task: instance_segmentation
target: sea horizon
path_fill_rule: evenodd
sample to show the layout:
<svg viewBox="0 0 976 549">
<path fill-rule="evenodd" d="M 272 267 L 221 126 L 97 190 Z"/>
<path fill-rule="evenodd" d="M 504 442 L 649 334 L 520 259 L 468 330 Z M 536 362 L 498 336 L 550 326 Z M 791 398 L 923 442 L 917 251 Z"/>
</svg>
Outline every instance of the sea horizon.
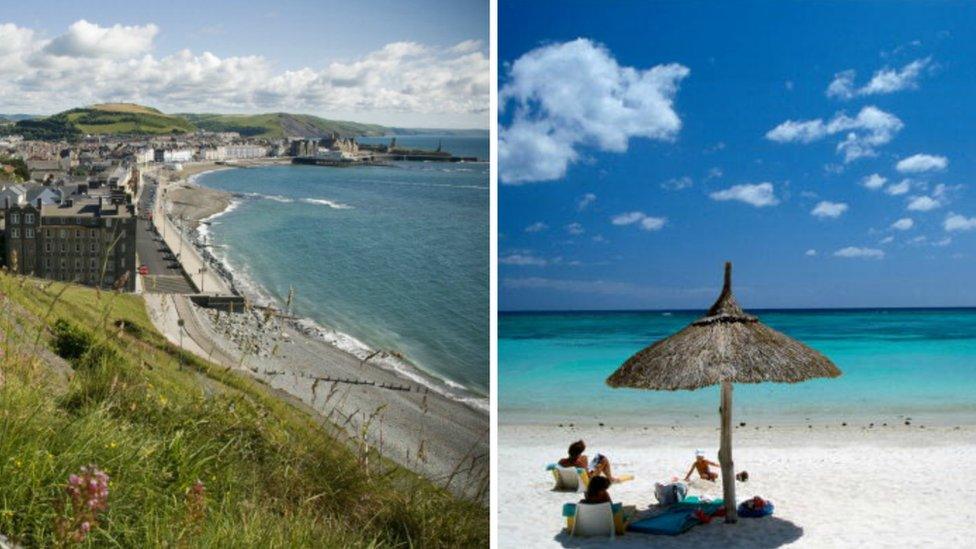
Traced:
<svg viewBox="0 0 976 549">
<path fill-rule="evenodd" d="M 976 423 L 976 406 L 971 397 L 976 390 L 976 310 L 972 307 L 939 308 L 750 309 L 769 326 L 799 340 L 830 358 L 843 372 L 837 379 L 816 379 L 796 384 L 736 384 L 735 421 L 794 424 L 855 422 L 889 424 L 909 417 L 932 424 Z M 676 392 L 611 389 L 604 380 L 634 353 L 679 330 L 703 314 L 703 310 L 668 310 L 650 311 L 499 312 L 499 424 L 544 423 L 600 423 L 627 425 L 711 425 L 718 400 L 718 387 Z"/>
</svg>

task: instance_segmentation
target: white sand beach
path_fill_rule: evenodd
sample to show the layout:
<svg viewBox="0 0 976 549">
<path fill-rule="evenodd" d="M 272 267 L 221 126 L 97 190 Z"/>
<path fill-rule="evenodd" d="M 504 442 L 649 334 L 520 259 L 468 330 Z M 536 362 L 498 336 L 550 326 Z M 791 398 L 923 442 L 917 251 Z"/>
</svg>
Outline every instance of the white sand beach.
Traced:
<svg viewBox="0 0 976 549">
<path fill-rule="evenodd" d="M 735 429 L 734 458 L 736 471 L 747 470 L 751 479 L 736 486 L 739 501 L 758 495 L 775 503 L 774 516 L 758 519 L 741 518 L 736 525 L 726 525 L 720 518 L 675 537 L 629 533 L 613 541 L 613 547 L 783 547 L 968 547 L 976 536 L 976 483 L 971 482 L 971 465 L 976 459 L 976 425 L 935 425 L 891 420 L 886 427 L 857 422 L 790 426 L 749 425 Z M 610 545 L 607 539 L 572 538 L 564 532 L 565 520 L 560 516 L 563 503 L 579 501 L 581 494 L 552 491 L 553 481 L 545 466 L 564 456 L 569 443 L 580 438 L 587 442 L 587 454 L 602 453 L 610 458 L 616 474 L 633 474 L 636 479 L 611 487 L 612 500 L 636 507 L 645 513 L 654 500 L 654 482 L 685 475 L 698 448 L 715 462 L 719 440 L 717 426 L 611 428 L 607 426 L 500 425 L 498 433 L 499 492 L 498 531 L 499 547 L 596 547 Z M 692 479 L 689 494 L 721 498 L 721 484 Z"/>
</svg>

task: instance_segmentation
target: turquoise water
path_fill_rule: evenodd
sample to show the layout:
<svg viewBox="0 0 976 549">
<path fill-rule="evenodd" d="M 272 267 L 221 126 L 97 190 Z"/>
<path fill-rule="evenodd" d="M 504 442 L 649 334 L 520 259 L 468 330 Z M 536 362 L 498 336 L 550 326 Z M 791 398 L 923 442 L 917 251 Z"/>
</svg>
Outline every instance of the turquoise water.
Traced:
<svg viewBox="0 0 976 549">
<path fill-rule="evenodd" d="M 884 421 L 900 415 L 949 421 L 976 419 L 976 309 L 913 310 L 751 311 L 767 324 L 819 350 L 834 361 L 843 372 L 842 377 L 787 384 L 735 385 L 734 412 L 737 420 L 801 422 L 809 418 L 877 418 Z M 631 423 L 713 422 L 719 397 L 717 387 L 693 391 L 664 392 L 608 388 L 604 380 L 634 352 L 680 329 L 699 316 L 700 312 L 612 312 L 604 313 L 501 313 L 499 321 L 499 422 L 580 421 L 614 417 Z"/>
<path fill-rule="evenodd" d="M 488 165 L 477 163 L 448 165 L 404 162 L 391 167 L 330 168 L 307 166 L 282 166 L 216 171 L 200 176 L 199 184 L 236 193 L 236 205 L 204 228 L 218 256 L 231 266 L 236 282 L 248 292 L 282 303 L 294 287 L 294 313 L 350 336 L 371 349 L 398 351 L 417 369 L 484 396 L 488 390 L 488 268 Z"/>
</svg>

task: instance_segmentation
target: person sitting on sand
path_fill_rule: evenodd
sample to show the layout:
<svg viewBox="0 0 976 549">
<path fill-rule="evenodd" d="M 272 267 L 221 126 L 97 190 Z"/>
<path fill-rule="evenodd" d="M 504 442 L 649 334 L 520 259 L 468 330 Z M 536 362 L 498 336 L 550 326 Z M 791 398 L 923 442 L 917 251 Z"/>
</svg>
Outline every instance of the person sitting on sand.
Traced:
<svg viewBox="0 0 976 549">
<path fill-rule="evenodd" d="M 578 440 L 570 445 L 568 451 L 568 457 L 559 460 L 558 464 L 562 467 L 579 467 L 587 470 L 590 478 L 598 476 L 605 476 L 610 482 L 614 482 L 615 480 L 611 472 L 611 466 L 608 458 L 600 454 L 596 454 L 592 462 L 590 462 L 584 453 L 586 446 L 582 440 Z"/>
<path fill-rule="evenodd" d="M 720 465 L 706 459 L 703 451 L 697 450 L 695 459 L 684 480 L 688 481 L 695 470 L 697 470 L 699 475 L 702 479 L 714 482 L 718 478 L 718 474 L 710 470 L 710 466 L 720 467 Z"/>
</svg>

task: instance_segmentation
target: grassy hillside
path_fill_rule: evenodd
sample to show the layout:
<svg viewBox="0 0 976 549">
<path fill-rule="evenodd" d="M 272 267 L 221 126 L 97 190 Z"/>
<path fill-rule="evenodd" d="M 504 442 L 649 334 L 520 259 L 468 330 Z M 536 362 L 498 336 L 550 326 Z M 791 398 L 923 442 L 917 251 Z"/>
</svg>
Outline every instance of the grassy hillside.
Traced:
<svg viewBox="0 0 976 549">
<path fill-rule="evenodd" d="M 357 547 L 372 546 L 414 546 L 437 547 L 488 546 L 488 514 L 484 506 L 456 500 L 438 487 L 352 443 L 279 398 L 256 381 L 188 355 L 181 368 L 179 351 L 152 328 L 141 298 L 12 275 L 0 272 L 0 519 L 0 533 L 27 547 L 82 543 L 97 546 Z M 91 485 L 82 468 L 93 465 Z"/>
<path fill-rule="evenodd" d="M 75 109 L 55 116 L 63 116 L 80 131 L 85 134 L 168 134 L 193 132 L 196 128 L 184 118 L 164 114 L 155 109 L 134 104 L 114 103 L 95 105 L 89 108 Z"/>
<path fill-rule="evenodd" d="M 20 120 L 13 125 L 5 128 L 5 133 L 21 134 L 26 139 L 49 140 L 76 139 L 87 134 L 101 135 L 108 134 L 177 134 L 195 131 L 195 127 L 184 118 L 164 114 L 155 109 L 134 104 L 113 103 L 69 110 L 48 117 Z"/>
<path fill-rule="evenodd" d="M 180 115 L 201 129 L 212 131 L 230 131 L 237 132 L 246 137 L 278 138 L 287 137 L 321 137 L 329 135 L 334 132 L 343 136 L 374 135 L 385 135 L 388 129 L 378 125 L 325 119 L 310 115 L 282 113 L 273 113 L 250 115 L 208 114 L 186 114 Z"/>
</svg>

